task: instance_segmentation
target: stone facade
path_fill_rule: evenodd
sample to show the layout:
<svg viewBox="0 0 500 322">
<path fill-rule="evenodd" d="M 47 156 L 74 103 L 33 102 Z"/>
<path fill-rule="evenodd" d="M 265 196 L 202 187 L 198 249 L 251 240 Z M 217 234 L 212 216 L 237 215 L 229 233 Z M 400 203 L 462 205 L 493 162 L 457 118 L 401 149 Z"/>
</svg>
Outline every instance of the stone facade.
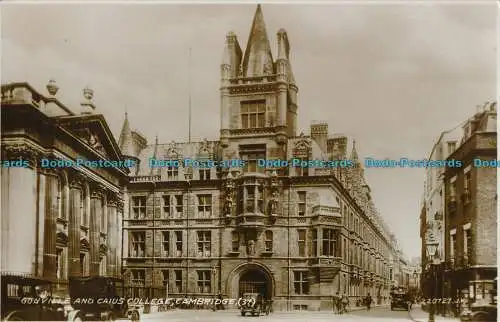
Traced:
<svg viewBox="0 0 500 322">
<path fill-rule="evenodd" d="M 95 168 L 59 166 L 44 167 L 42 159 L 60 162 L 79 159 L 121 161 L 121 153 L 102 115 L 95 114 L 90 89 L 85 90 L 86 100 L 82 105 L 82 114 L 76 114 L 56 99 L 57 86 L 53 81 L 48 84 L 49 95 L 45 96 L 26 83 L 15 83 L 1 86 L 2 103 L 1 107 L 2 119 L 1 147 L 2 155 L 1 183 L 2 193 L 2 236 L 1 267 L 2 273 L 29 275 L 53 281 L 57 292 L 67 296 L 67 281 L 69 276 L 94 275 L 110 275 L 119 276 L 121 272 L 121 229 L 123 209 L 123 188 L 128 180 L 128 167 Z M 19 165 L 11 163 L 16 161 L 26 163 Z"/>
<path fill-rule="evenodd" d="M 496 166 L 480 167 L 474 163 L 474 159 L 489 160 L 496 160 L 497 153 L 496 108 L 496 103 L 487 103 L 483 109 L 466 122 L 463 128 L 464 132 L 460 147 L 449 157 L 459 160 L 463 160 L 463 168 L 450 168 L 445 171 L 446 203 L 446 232 L 445 255 L 448 278 L 451 282 L 446 291 L 453 297 L 461 296 L 465 297 L 469 296 L 476 301 L 489 301 L 489 290 L 493 288 L 497 274 L 497 170 Z M 483 281 L 474 284 L 470 283 L 474 281 Z"/>
<path fill-rule="evenodd" d="M 128 157 L 139 159 L 139 165 L 132 172 L 125 202 L 124 235 L 124 276 L 140 290 L 163 296 L 211 296 L 220 292 L 224 297 L 236 298 L 245 292 L 258 292 L 273 300 L 275 309 L 330 310 L 334 293 L 348 294 L 353 304 L 369 292 L 376 301 L 388 300 L 390 285 L 390 258 L 395 251 L 390 231 L 375 208 L 353 142 L 352 153 L 348 156 L 348 137 L 329 135 L 328 126 L 324 121 L 311 125 L 311 135 L 297 134 L 297 89 L 290 60 L 290 46 L 286 31 L 279 29 L 277 58 L 273 59 L 260 5 L 255 14 L 247 47 L 243 53 L 234 32 L 227 35 L 221 72 L 221 129 L 219 141 L 155 143 L 138 148 L 138 141 L 130 140 L 130 126 L 126 117 L 120 140 L 122 149 Z M 343 162 L 344 167 L 328 168 L 313 167 L 303 168 L 274 163 L 267 168 L 255 165 L 258 159 L 277 162 L 294 158 L 306 162 L 314 160 L 334 160 Z M 229 167 L 204 169 L 182 166 L 186 158 L 201 160 L 233 160 Z M 181 166 L 150 167 L 149 159 L 179 161 Z M 239 160 L 245 160 L 245 167 L 237 166 Z"/>
</svg>

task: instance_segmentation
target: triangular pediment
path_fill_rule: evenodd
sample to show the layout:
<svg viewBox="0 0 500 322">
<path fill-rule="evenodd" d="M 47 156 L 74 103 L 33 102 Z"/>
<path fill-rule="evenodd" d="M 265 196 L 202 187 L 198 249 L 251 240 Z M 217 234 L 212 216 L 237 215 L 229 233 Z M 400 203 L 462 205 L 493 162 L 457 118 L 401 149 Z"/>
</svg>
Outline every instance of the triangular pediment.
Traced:
<svg viewBox="0 0 500 322">
<path fill-rule="evenodd" d="M 102 115 L 78 115 L 80 116 L 63 117 L 58 120 L 60 126 L 67 130 L 84 146 L 103 158 L 109 160 L 119 160 L 123 159 L 117 143 Z"/>
</svg>

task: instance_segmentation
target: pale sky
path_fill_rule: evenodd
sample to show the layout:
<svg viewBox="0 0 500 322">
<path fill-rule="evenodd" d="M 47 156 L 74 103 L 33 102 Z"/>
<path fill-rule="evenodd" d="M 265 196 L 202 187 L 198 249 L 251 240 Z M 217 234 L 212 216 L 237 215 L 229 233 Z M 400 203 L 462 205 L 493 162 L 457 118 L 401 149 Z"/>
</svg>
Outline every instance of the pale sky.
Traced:
<svg viewBox="0 0 500 322">
<path fill-rule="evenodd" d="M 326 120 L 332 133 L 342 133 L 355 137 L 360 157 L 421 159 L 428 156 L 439 134 L 473 115 L 478 104 L 496 99 L 496 4 L 492 2 L 487 5 L 281 5 L 263 4 L 263 12 L 272 47 L 276 49 L 276 33 L 280 27 L 287 30 L 291 46 L 292 64 L 299 90 L 299 126 L 307 135 L 311 120 Z M 75 111 L 82 99 L 82 90 L 88 83 L 95 91 L 94 100 L 98 112 L 104 114 L 113 132 L 118 136 L 126 109 L 132 126 L 143 133 L 152 144 L 156 132 L 161 143 L 187 140 L 188 98 L 188 48 L 192 47 L 192 138 L 214 140 L 218 139 L 220 102 L 219 89 L 220 66 L 226 33 L 234 30 L 244 51 L 256 5 L 206 5 L 58 4 L 29 5 L 3 4 L 2 9 L 2 82 L 26 81 L 44 93 L 48 78 L 54 78 L 60 87 L 57 97 Z M 407 257 L 420 256 L 419 223 L 420 203 L 424 181 L 423 169 L 367 169 L 366 174 L 376 206 L 398 239 Z"/>
</svg>

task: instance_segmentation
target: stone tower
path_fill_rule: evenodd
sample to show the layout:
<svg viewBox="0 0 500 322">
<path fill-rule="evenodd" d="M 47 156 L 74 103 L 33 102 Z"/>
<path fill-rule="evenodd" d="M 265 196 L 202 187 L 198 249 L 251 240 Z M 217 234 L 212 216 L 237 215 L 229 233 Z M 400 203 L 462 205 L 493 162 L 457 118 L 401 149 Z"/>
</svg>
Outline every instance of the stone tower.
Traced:
<svg viewBox="0 0 500 322">
<path fill-rule="evenodd" d="M 277 34 L 277 59 L 273 58 L 261 6 L 258 4 L 254 17 L 245 52 L 243 54 L 236 35 L 231 31 L 227 35 L 221 70 L 221 146 L 226 149 L 233 142 L 237 141 L 244 144 L 257 143 L 267 144 L 268 150 L 267 158 L 273 158 L 284 157 L 285 150 L 284 146 L 288 138 L 296 135 L 297 119 L 297 95 L 298 89 L 295 82 L 290 63 L 290 46 L 286 31 L 281 28 Z M 263 139 L 256 143 L 256 137 Z"/>
</svg>

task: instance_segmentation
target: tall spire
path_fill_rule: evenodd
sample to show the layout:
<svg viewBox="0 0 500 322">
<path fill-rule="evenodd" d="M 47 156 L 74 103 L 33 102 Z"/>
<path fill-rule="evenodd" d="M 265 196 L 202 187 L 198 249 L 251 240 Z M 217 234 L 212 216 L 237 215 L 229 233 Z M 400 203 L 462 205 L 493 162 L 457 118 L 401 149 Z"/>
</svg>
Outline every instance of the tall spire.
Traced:
<svg viewBox="0 0 500 322">
<path fill-rule="evenodd" d="M 351 154 L 351 160 L 356 161 L 358 161 L 358 154 L 356 148 L 356 140 L 353 140 L 353 146 Z"/>
<path fill-rule="evenodd" d="M 247 77 L 257 76 L 261 76 L 266 73 L 272 73 L 273 65 L 273 61 L 270 44 L 267 33 L 261 6 L 262 5 L 258 4 L 254 17 L 243 61 L 243 75 Z"/>
<path fill-rule="evenodd" d="M 152 159 L 157 159 L 158 157 L 158 133 L 156 133 L 155 138 L 154 149 Z M 155 168 L 153 167 L 151 167 L 150 174 L 152 177 L 154 174 L 154 172 Z M 158 167 L 158 173 L 159 171 L 160 167 L 159 169 Z"/>
<path fill-rule="evenodd" d="M 129 113 L 125 112 L 125 118 L 120 135 L 118 144 L 121 151 L 122 155 L 127 156 L 134 156 L 133 151 L 133 143 L 132 134 L 129 123 L 128 118 L 128 114 Z"/>
</svg>

